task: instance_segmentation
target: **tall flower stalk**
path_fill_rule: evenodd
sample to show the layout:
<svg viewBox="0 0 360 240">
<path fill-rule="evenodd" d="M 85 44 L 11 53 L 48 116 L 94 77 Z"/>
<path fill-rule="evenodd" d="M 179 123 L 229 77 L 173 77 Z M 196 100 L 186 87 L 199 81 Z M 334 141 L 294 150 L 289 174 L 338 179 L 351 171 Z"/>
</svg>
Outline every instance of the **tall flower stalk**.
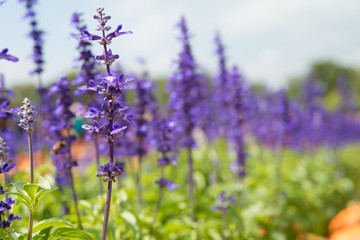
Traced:
<svg viewBox="0 0 360 240">
<path fill-rule="evenodd" d="M 217 210 L 221 212 L 221 232 L 222 240 L 227 240 L 225 232 L 226 228 L 226 214 L 229 209 L 230 205 L 235 202 L 235 200 L 233 196 L 226 196 L 226 195 L 225 191 L 222 191 L 219 196 L 217 200 L 217 202 L 213 207 L 214 210 Z"/>
<path fill-rule="evenodd" d="M 121 98 L 126 87 L 125 85 L 131 81 L 130 79 L 125 79 L 124 75 L 122 74 L 118 77 L 113 76 L 110 69 L 111 66 L 114 61 L 119 58 L 119 55 L 114 55 L 108 47 L 112 40 L 113 39 L 121 35 L 133 33 L 131 31 L 121 32 L 122 25 L 119 25 L 114 32 L 106 34 L 111 28 L 106 22 L 112 18 L 106 15 L 103 8 L 98 8 L 97 13 L 94 17 L 99 23 L 96 30 L 101 32 L 101 36 L 91 34 L 85 29 L 83 29 L 83 35 L 79 36 L 80 39 L 93 41 L 96 40 L 103 46 L 104 50 L 102 55 L 96 56 L 96 59 L 101 61 L 106 67 L 106 76 L 101 78 L 100 83 L 96 84 L 93 80 L 89 80 L 90 86 L 86 86 L 81 89 L 86 90 L 95 91 L 99 94 L 102 95 L 104 100 L 99 109 L 95 108 L 89 108 L 88 112 L 84 113 L 83 116 L 89 118 L 96 118 L 100 117 L 100 121 L 94 120 L 92 125 L 88 125 L 86 124 L 81 127 L 91 132 L 96 132 L 107 139 L 109 150 L 109 162 L 99 166 L 97 176 L 103 178 L 104 181 L 108 183 L 107 188 L 107 194 L 102 235 L 102 240 L 106 239 L 109 218 L 112 188 L 112 183 L 115 182 L 115 178 L 121 175 L 124 171 L 122 166 L 114 161 L 114 140 L 121 135 L 127 127 L 126 122 L 129 122 L 130 115 L 124 112 L 127 108 L 122 103 Z"/>
<path fill-rule="evenodd" d="M 191 51 L 188 29 L 184 18 L 182 17 L 178 25 L 180 29 L 181 33 L 179 38 L 182 43 L 182 51 L 178 54 L 177 67 L 177 71 L 171 76 L 169 88 L 170 92 L 169 108 L 173 113 L 172 117 L 176 123 L 176 132 L 179 146 L 186 149 L 188 156 L 188 164 L 189 206 L 189 214 L 192 220 L 195 220 L 194 201 L 194 170 L 192 154 L 192 149 L 195 144 L 193 137 L 193 132 L 198 123 L 199 116 L 202 109 L 204 99 L 202 98 L 203 94 L 202 88 L 206 85 L 204 76 L 196 72 L 197 65 Z"/>
<path fill-rule="evenodd" d="M 69 109 L 73 103 L 73 99 L 70 93 L 69 85 L 68 81 L 66 77 L 62 77 L 58 83 L 55 83 L 50 89 L 51 94 L 58 94 L 53 114 L 54 114 L 54 119 L 53 124 L 50 129 L 52 138 L 55 142 L 56 149 L 53 148 L 55 154 L 58 162 L 56 164 L 60 173 L 64 173 L 66 183 L 70 186 L 75 207 L 79 228 L 82 229 L 81 219 L 78 204 L 77 195 L 75 190 L 72 169 L 75 166 L 77 166 L 77 162 L 73 158 L 71 152 L 71 147 L 72 143 L 75 139 L 75 136 L 71 134 L 71 130 L 73 126 L 72 118 L 76 115 Z"/>
<path fill-rule="evenodd" d="M 137 78 L 133 84 L 136 94 L 136 98 L 134 106 L 134 121 L 136 125 L 128 135 L 130 139 L 133 139 L 130 144 L 132 147 L 129 154 L 137 156 L 138 164 L 138 169 L 135 174 L 135 180 L 137 188 L 138 204 L 139 211 L 141 211 L 143 203 L 142 194 L 141 178 L 141 174 L 142 162 L 148 151 L 150 143 L 150 125 L 157 111 L 153 93 L 153 83 L 148 80 L 144 78 Z"/>
<path fill-rule="evenodd" d="M 165 119 L 161 119 L 156 122 L 156 131 L 157 149 L 160 154 L 160 158 L 158 160 L 157 164 L 161 169 L 161 176 L 156 182 L 159 188 L 159 191 L 157 203 L 152 224 L 151 226 L 153 227 L 157 217 L 158 212 L 160 209 L 161 204 L 164 192 L 164 188 L 167 187 L 169 191 L 174 190 L 180 186 L 178 184 L 174 184 L 171 180 L 165 179 L 164 168 L 172 163 L 172 159 L 169 156 L 172 150 L 172 140 L 173 142 L 172 136 L 173 128 L 174 130 L 173 122 Z"/>
<path fill-rule="evenodd" d="M 18 114 L 20 117 L 19 125 L 18 126 L 22 128 L 24 131 L 28 133 L 29 156 L 30 162 L 30 183 L 34 183 L 34 162 L 33 153 L 32 134 L 35 129 L 36 129 L 37 119 L 37 111 L 36 111 L 34 106 L 33 106 L 28 98 L 25 98 Z M 32 234 L 33 222 L 34 214 L 30 209 L 29 221 L 28 240 L 32 240 Z"/>
</svg>

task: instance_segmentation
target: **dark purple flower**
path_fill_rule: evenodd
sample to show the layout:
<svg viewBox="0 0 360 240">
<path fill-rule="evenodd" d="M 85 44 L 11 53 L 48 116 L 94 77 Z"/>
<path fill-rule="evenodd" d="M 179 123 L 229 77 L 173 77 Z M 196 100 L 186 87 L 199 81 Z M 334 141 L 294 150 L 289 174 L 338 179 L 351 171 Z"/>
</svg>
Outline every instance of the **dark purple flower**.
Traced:
<svg viewBox="0 0 360 240">
<path fill-rule="evenodd" d="M 105 182 L 109 182 L 110 181 L 115 182 L 115 178 L 121 176 L 121 175 L 124 171 L 123 167 L 118 163 L 107 163 L 103 165 L 101 165 L 99 166 L 98 171 L 101 171 L 97 173 L 96 176 L 99 177 L 103 178 L 104 183 Z"/>
<path fill-rule="evenodd" d="M 6 47 L 5 49 L 3 49 L 0 53 L 0 59 L 3 59 L 14 62 L 18 62 L 19 60 L 18 58 L 9 54 L 7 54 L 8 50 Z"/>
<path fill-rule="evenodd" d="M 9 165 L 10 164 L 6 162 L 2 164 L 0 168 L 0 173 L 3 173 L 8 172 L 17 164 L 13 164 Z"/>
<path fill-rule="evenodd" d="M 5 212 L 9 211 L 11 208 L 11 204 L 12 206 L 15 202 L 15 200 L 10 199 L 12 198 L 8 198 L 4 201 L 0 201 L 0 214 L 1 218 L 0 223 L 0 228 L 4 229 L 10 227 L 11 222 L 12 222 L 16 219 L 21 220 L 21 217 L 16 216 L 12 214 L 11 213 L 8 217 L 8 219 L 6 219 L 2 216 L 6 216 Z"/>
</svg>

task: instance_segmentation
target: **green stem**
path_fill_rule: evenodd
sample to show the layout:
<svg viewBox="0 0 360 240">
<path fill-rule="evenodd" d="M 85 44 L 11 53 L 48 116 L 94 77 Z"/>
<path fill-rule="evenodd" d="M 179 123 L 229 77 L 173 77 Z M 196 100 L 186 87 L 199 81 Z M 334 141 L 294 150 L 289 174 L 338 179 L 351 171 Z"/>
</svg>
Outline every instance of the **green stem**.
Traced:
<svg viewBox="0 0 360 240">
<path fill-rule="evenodd" d="M 222 210 L 221 213 L 221 227 L 222 231 L 221 232 L 222 240 L 226 240 L 225 232 L 226 226 L 226 211 Z"/>
<path fill-rule="evenodd" d="M 72 192 L 74 202 L 77 218 L 80 231 L 81 230 L 83 229 L 82 227 L 80 213 L 78 205 L 77 196 L 77 195 L 75 191 L 73 177 L 71 171 L 71 169 L 69 169 L 68 172 L 68 177 L 69 179 Z"/>
<path fill-rule="evenodd" d="M 34 162 L 33 155 L 32 138 L 30 131 L 28 134 L 29 151 L 30 167 L 30 182 L 31 184 L 34 183 Z"/>
<path fill-rule="evenodd" d="M 190 147 L 188 147 L 188 162 L 189 172 L 188 176 L 189 190 L 189 200 L 190 216 L 193 221 L 195 221 L 194 204 L 194 178 L 193 180 L 194 169 L 192 155 L 192 148 Z"/>
<path fill-rule="evenodd" d="M 136 185 L 137 189 L 138 205 L 138 209 L 139 215 L 142 209 L 143 202 L 142 198 L 142 194 L 141 179 L 140 180 L 141 174 L 142 156 L 140 153 L 138 160 L 138 171 L 136 173 Z"/>
<path fill-rule="evenodd" d="M 30 209 L 29 223 L 28 238 L 26 239 L 30 240 L 32 239 L 32 235 L 33 221 L 34 216 L 31 210 Z"/>
</svg>

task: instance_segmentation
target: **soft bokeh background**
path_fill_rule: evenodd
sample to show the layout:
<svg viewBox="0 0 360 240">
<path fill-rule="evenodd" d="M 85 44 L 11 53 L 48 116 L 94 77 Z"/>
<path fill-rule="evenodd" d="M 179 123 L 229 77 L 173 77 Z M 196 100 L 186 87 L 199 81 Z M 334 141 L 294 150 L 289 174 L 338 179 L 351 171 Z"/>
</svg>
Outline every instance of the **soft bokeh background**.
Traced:
<svg viewBox="0 0 360 240">
<path fill-rule="evenodd" d="M 265 82 L 272 88 L 282 88 L 289 78 L 305 74 L 312 63 L 324 59 L 335 61 L 340 64 L 355 67 L 360 66 L 360 32 L 356 30 L 360 21 L 360 2 L 356 0 L 295 0 L 291 1 L 281 0 L 258 0 L 246 1 L 242 0 L 212 1 L 201 0 L 197 1 L 185 0 L 181 1 L 167 0 L 127 0 L 123 1 L 113 0 L 100 1 L 94 0 L 59 1 L 51 0 L 40 0 L 35 8 L 38 15 L 39 28 L 45 31 L 44 40 L 45 65 L 44 80 L 49 83 L 57 80 L 66 72 L 70 72 L 72 68 L 72 60 L 77 56 L 76 47 L 77 41 L 69 36 L 74 31 L 70 26 L 70 19 L 73 12 L 83 12 L 89 30 L 94 33 L 96 23 L 92 18 L 97 7 L 103 6 L 112 19 L 109 23 L 114 28 L 119 24 L 123 24 L 125 30 L 132 30 L 134 34 L 113 42 L 112 50 L 119 54 L 121 62 L 127 72 L 139 70 L 138 57 L 145 58 L 152 78 L 165 77 L 172 71 L 172 62 L 175 58 L 180 46 L 176 39 L 178 31 L 175 27 L 181 15 L 185 15 L 192 35 L 192 45 L 195 57 L 203 69 L 210 73 L 215 73 L 217 61 L 213 42 L 215 31 L 220 32 L 227 49 L 226 53 L 231 64 L 237 64 L 250 82 Z M 23 19 L 26 7 L 17 0 L 7 0 L 0 8 L 0 49 L 9 48 L 9 52 L 21 60 L 17 63 L 3 61 L 0 67 L 0 72 L 4 73 L 8 85 L 12 86 L 32 82 L 36 83 L 35 77 L 31 77 L 27 74 L 34 68 L 30 58 L 33 41 L 26 36 L 30 29 L 28 21 Z M 101 47 L 94 45 L 94 53 L 101 53 Z"/>
</svg>

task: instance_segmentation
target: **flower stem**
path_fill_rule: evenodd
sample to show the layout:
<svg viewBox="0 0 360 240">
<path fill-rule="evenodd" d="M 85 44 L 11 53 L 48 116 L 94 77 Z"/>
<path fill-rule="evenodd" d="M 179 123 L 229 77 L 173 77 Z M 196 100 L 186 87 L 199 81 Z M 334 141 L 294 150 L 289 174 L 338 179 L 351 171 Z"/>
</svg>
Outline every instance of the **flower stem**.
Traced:
<svg viewBox="0 0 360 240">
<path fill-rule="evenodd" d="M 157 202 L 156 209 L 155 209 L 153 221 L 151 225 L 151 229 L 152 229 L 157 217 L 158 212 L 160 208 L 163 195 L 163 188 L 160 187 L 159 192 L 159 196 Z M 161 177 L 160 179 L 164 178 L 164 167 L 162 167 L 161 170 Z"/>
<path fill-rule="evenodd" d="M 107 190 L 107 194 L 105 210 L 103 227 L 102 236 L 102 240 L 106 240 L 106 236 L 108 225 L 109 216 L 110 210 L 111 199 L 112 189 L 112 181 L 109 181 L 108 184 Z M 113 163 L 114 161 L 114 148 L 112 140 L 110 143 L 109 141 L 109 159 L 110 163 Z"/>
<path fill-rule="evenodd" d="M 141 166 L 142 160 L 142 156 L 140 153 L 138 160 L 138 171 L 136 171 L 136 182 L 137 192 L 138 202 L 138 206 L 139 214 L 141 211 L 143 202 L 142 197 L 142 190 L 140 176 L 141 178 Z"/>
<path fill-rule="evenodd" d="M 189 189 L 189 200 L 190 216 L 193 221 L 195 221 L 194 208 L 194 186 L 193 175 L 194 171 L 192 155 L 192 148 L 190 147 L 188 147 L 188 161 L 189 173 L 188 177 Z"/>
<path fill-rule="evenodd" d="M 33 155 L 32 138 L 31 133 L 28 133 L 28 137 L 29 151 L 30 167 L 30 182 L 31 184 L 34 183 L 34 164 Z"/>
<path fill-rule="evenodd" d="M 32 235 L 33 221 L 34 216 L 32 211 L 30 209 L 29 222 L 28 237 L 27 239 L 30 240 L 32 239 Z"/>
<path fill-rule="evenodd" d="M 108 225 L 108 224 L 110 209 L 111 196 L 112 190 L 112 181 L 110 181 L 108 182 L 107 193 L 106 205 L 105 208 L 104 221 L 102 235 L 102 240 L 106 240 L 106 236 Z"/>
<path fill-rule="evenodd" d="M 73 176 L 71 171 L 71 167 L 69 167 L 68 169 L 67 167 L 67 172 L 68 178 L 72 193 L 72 195 L 74 203 L 77 216 L 78 224 L 80 229 L 82 230 L 82 227 L 80 214 L 78 206 L 77 195 L 75 191 L 74 184 Z M 68 155 L 68 162 L 71 163 L 72 161 L 71 147 L 70 138 L 70 131 L 71 130 L 67 129 L 67 139 Z"/>
<path fill-rule="evenodd" d="M 77 195 L 75 191 L 74 184 L 73 176 L 70 168 L 69 170 L 68 168 L 68 177 L 71 189 L 74 202 L 76 212 L 79 228 L 80 230 L 84 229 L 82 227 L 80 213 L 78 206 Z"/>
<path fill-rule="evenodd" d="M 32 138 L 31 134 L 29 131 L 28 136 L 29 151 L 30 167 L 30 182 L 31 184 L 34 183 L 34 176 L 33 155 Z M 34 214 L 32 210 L 30 210 L 29 221 L 28 238 L 26 239 L 31 240 L 32 238 L 32 234 L 33 222 Z"/>
<path fill-rule="evenodd" d="M 221 211 L 221 230 L 222 228 L 221 232 L 222 240 L 226 240 L 225 234 L 226 224 L 226 211 Z"/>
</svg>

